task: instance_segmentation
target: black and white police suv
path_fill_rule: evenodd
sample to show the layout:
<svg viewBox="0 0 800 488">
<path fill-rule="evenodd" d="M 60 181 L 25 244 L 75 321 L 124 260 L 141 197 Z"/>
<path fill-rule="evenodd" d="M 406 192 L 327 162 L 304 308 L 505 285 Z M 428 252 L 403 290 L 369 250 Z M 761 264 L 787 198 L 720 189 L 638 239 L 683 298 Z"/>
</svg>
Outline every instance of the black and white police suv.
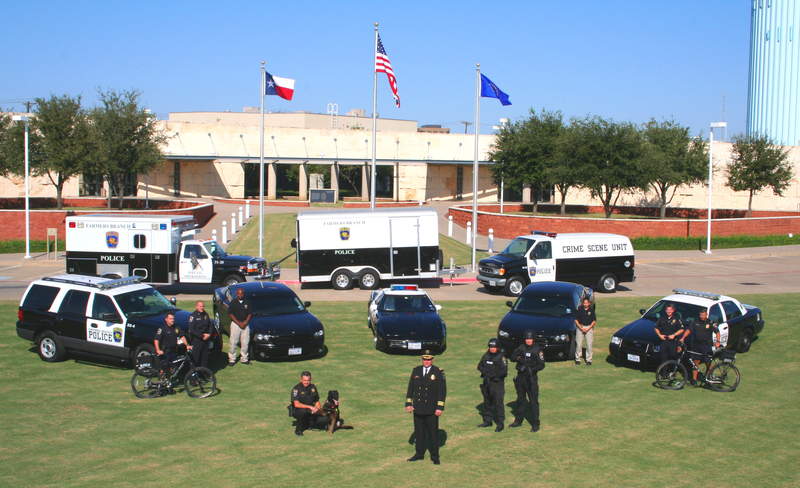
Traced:
<svg viewBox="0 0 800 488">
<path fill-rule="evenodd" d="M 536 282 L 559 281 L 578 283 L 606 292 L 615 292 L 618 283 L 634 281 L 634 249 L 628 237 L 614 234 L 596 233 L 558 233 L 534 231 L 530 234 L 517 237 L 499 254 L 480 260 L 478 280 L 489 291 L 503 291 L 510 296 L 519 296 L 527 284 Z"/>
<path fill-rule="evenodd" d="M 434 305 L 425 291 L 419 289 L 417 285 L 394 284 L 387 288 L 372 292 L 368 307 L 368 325 L 373 333 L 376 349 L 386 352 L 407 353 L 419 354 L 421 350 L 429 350 L 439 354 L 446 350 L 446 324 L 439 315 L 440 305 Z"/>
<path fill-rule="evenodd" d="M 153 341 L 157 330 L 163 326 L 166 313 L 170 311 L 175 312 L 175 326 L 183 331 L 187 331 L 189 313 L 175 308 L 174 304 L 149 285 L 139 283 L 140 278 L 134 277 L 115 279 L 65 274 L 40 279 L 31 283 L 21 299 L 16 327 L 18 336 L 35 343 L 42 360 L 52 362 L 63 360 L 70 353 L 96 359 L 131 363 L 136 356 L 154 352 Z M 221 350 L 219 334 L 215 332 L 211 350 Z"/>
</svg>

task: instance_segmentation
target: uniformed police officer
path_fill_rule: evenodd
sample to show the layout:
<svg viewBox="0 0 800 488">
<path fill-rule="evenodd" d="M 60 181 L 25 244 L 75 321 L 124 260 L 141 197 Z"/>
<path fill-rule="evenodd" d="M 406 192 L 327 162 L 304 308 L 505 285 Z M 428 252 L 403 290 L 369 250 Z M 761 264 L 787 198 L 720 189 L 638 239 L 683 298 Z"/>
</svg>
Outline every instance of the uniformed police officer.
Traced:
<svg viewBox="0 0 800 488">
<path fill-rule="evenodd" d="M 428 350 L 422 356 L 422 365 L 414 368 L 411 373 L 408 385 L 405 407 L 406 411 L 413 414 L 416 453 L 407 461 L 416 461 L 424 459 L 426 449 L 430 452 L 431 459 L 434 464 L 440 464 L 439 451 L 439 439 L 438 432 L 439 418 L 442 414 L 445 407 L 446 389 L 445 372 L 432 364 L 433 357 Z"/>
<path fill-rule="evenodd" d="M 187 342 L 185 337 L 175 325 L 175 316 L 174 312 L 167 312 L 164 318 L 164 325 L 157 330 L 154 339 L 154 345 L 156 353 L 163 370 L 168 374 L 171 368 L 171 363 L 177 358 L 177 348 L 179 343 L 185 344 L 190 351 L 191 347 Z"/>
<path fill-rule="evenodd" d="M 698 320 L 691 324 L 684 338 L 690 337 L 691 351 L 705 356 L 709 358 L 713 355 L 712 342 L 715 348 L 719 348 L 721 344 L 720 337 L 720 333 L 717 325 L 709 320 L 707 310 L 703 309 L 698 313 Z M 697 383 L 699 370 L 693 368 L 692 373 L 692 377 L 693 383 Z M 693 357 L 694 362 L 698 367 L 703 359 Z"/>
<path fill-rule="evenodd" d="M 544 355 L 541 349 L 535 342 L 535 337 L 533 331 L 526 331 L 524 335 L 524 343 L 517 347 L 509 358 L 516 363 L 517 375 L 514 380 L 517 397 L 515 408 L 515 420 L 509 427 L 519 427 L 527 416 L 531 425 L 531 432 L 538 432 L 540 428 L 538 392 L 538 374 L 545 366 Z"/>
<path fill-rule="evenodd" d="M 204 308 L 204 301 L 197 301 L 195 310 L 188 318 L 190 344 L 192 345 L 193 360 L 197 366 L 208 367 L 208 361 L 210 341 L 212 330 L 212 325 L 211 320 Z"/>
<path fill-rule="evenodd" d="M 292 404 L 294 408 L 293 412 L 293 416 L 297 419 L 295 431 L 295 435 L 302 436 L 304 431 L 308 429 L 316 419 L 321 411 L 321 407 L 319 393 L 315 384 L 311 383 L 311 374 L 308 370 L 301 373 L 300 383 L 294 386 L 291 394 Z"/>
<path fill-rule="evenodd" d="M 678 349 L 678 343 L 683 341 L 683 337 L 686 332 L 684 325 L 680 318 L 675 313 L 675 309 L 674 305 L 670 303 L 665 306 L 664 310 L 665 314 L 659 317 L 654 328 L 655 332 L 661 341 L 659 354 L 660 364 L 677 356 Z"/>
<path fill-rule="evenodd" d="M 493 420 L 496 424 L 495 433 L 504 430 L 504 382 L 507 375 L 507 360 L 499 350 L 497 338 L 491 338 L 488 343 L 488 351 L 484 353 L 479 362 L 477 368 L 483 378 L 483 382 L 480 387 L 483 397 L 483 423 L 477 427 L 490 427 Z"/>
<path fill-rule="evenodd" d="M 241 357 L 241 364 L 246 365 L 250 365 L 249 356 L 249 352 L 250 334 L 249 323 L 252 318 L 252 308 L 250 302 L 245 296 L 243 288 L 236 288 L 236 296 L 231 302 L 229 308 L 229 316 L 231 320 L 229 335 L 229 352 L 228 354 L 229 366 L 235 366 L 237 357 L 236 350 L 238 344 Z"/>
</svg>

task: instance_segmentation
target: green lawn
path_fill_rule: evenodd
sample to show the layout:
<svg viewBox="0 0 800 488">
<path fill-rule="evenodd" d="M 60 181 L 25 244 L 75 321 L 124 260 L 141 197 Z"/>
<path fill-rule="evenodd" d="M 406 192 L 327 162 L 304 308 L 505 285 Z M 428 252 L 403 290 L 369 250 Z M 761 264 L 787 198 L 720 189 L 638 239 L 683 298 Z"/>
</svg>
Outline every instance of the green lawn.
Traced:
<svg viewBox="0 0 800 488">
<path fill-rule="evenodd" d="M 475 427 L 480 421 L 475 408 L 480 402 L 476 364 L 506 307 L 500 302 L 444 302 L 442 313 L 448 324 L 448 351 L 435 362 L 447 372 L 449 395 L 440 427 L 448 433 L 441 466 L 404 461 L 414 451 L 407 441 L 412 430 L 411 417 L 402 410 L 408 375 L 419 359 L 375 352 L 366 324 L 364 302 L 314 303 L 311 309 L 325 323 L 329 353 L 325 358 L 300 362 L 260 363 L 218 371 L 221 394 L 206 400 L 192 400 L 183 393 L 155 400 L 137 400 L 128 388 L 131 371 L 71 360 L 56 364 L 43 363 L 14 332 L 16 303 L 0 302 L 0 312 L 6 319 L 0 338 L 0 486 L 231 486 L 430 487 L 499 486 L 576 487 L 581 486 L 670 487 L 709 484 L 728 487 L 799 486 L 797 426 L 800 370 L 797 353 L 800 343 L 793 320 L 800 294 L 744 296 L 744 301 L 763 307 L 766 329 L 750 351 L 737 359 L 743 378 L 739 390 L 727 394 L 695 389 L 667 393 L 651 386 L 653 374 L 612 366 L 604 361 L 611 332 L 635 316 L 635 310 L 653 303 L 653 298 L 599 297 L 595 365 L 590 368 L 551 362 L 540 375 L 542 430 L 536 435 L 523 428 L 496 433 Z M 337 433 L 309 432 L 302 438 L 295 438 L 285 409 L 291 387 L 302 369 L 310 369 L 320 390 L 339 389 L 343 399 L 342 414 L 356 429 Z"/>
<path fill-rule="evenodd" d="M 753 236 L 748 235 L 712 237 L 711 249 L 759 247 L 787 245 L 795 245 L 800 244 L 800 238 L 796 234 L 791 237 L 785 234 L 779 235 Z M 634 249 L 641 250 L 693 250 L 706 249 L 706 237 L 683 238 L 679 237 L 639 237 L 631 239 Z"/>
<path fill-rule="evenodd" d="M 442 250 L 444 262 L 441 264 L 443 268 L 449 267 L 450 257 L 454 258 L 456 265 L 471 265 L 471 247 L 455 239 L 448 237 L 444 234 L 440 234 L 439 239 L 440 249 Z M 489 256 L 486 252 L 476 251 L 476 261 Z"/>
</svg>

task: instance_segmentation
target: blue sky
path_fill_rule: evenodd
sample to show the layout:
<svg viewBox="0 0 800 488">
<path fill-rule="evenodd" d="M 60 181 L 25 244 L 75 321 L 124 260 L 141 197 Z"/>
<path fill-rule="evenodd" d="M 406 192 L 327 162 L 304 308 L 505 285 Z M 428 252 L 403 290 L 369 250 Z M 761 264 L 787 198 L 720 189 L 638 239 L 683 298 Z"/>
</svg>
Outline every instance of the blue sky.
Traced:
<svg viewBox="0 0 800 488">
<path fill-rule="evenodd" d="M 141 90 L 143 104 L 164 119 L 168 112 L 234 110 L 258 105 L 259 61 L 264 59 L 271 74 L 297 79 L 295 99 L 290 102 L 268 96 L 267 108 L 274 111 L 302 110 L 325 113 L 327 102 L 337 102 L 342 114 L 351 108 L 371 108 L 373 37 L 372 22 L 381 22 L 381 36 L 397 75 L 402 107 L 394 108 L 385 75 L 380 75 L 378 112 L 385 117 L 418 120 L 421 124 L 438 123 L 463 132 L 462 120 L 474 120 L 474 63 L 510 96 L 513 105 L 503 108 L 496 100 L 484 99 L 481 106 L 482 132 L 489 132 L 500 117 L 523 118 L 530 108 L 560 110 L 568 117 L 592 114 L 640 123 L 652 118 L 673 118 L 698 133 L 707 131 L 708 122 L 722 120 L 723 95 L 730 135 L 745 130 L 749 39 L 749 0 L 703 0 L 638 1 L 606 0 L 478 2 L 474 1 L 382 2 L 354 1 L 325 2 L 219 1 L 33 1 L 1 2 L 0 108 L 22 109 L 17 100 L 56 94 L 82 95 L 86 106 L 95 105 L 97 88 Z"/>
</svg>

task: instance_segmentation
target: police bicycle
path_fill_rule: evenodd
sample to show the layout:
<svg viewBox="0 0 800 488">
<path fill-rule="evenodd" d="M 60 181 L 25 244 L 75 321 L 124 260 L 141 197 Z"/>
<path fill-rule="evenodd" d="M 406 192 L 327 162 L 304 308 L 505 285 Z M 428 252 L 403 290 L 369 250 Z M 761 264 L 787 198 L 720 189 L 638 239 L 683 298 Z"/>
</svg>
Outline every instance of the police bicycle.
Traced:
<svg viewBox="0 0 800 488">
<path fill-rule="evenodd" d="M 690 351 L 684 345 L 678 358 L 666 361 L 659 366 L 656 372 L 655 386 L 669 390 L 681 390 L 686 384 L 692 371 L 698 371 L 698 386 L 707 387 L 714 391 L 721 392 L 732 392 L 738 387 L 741 377 L 740 371 L 735 365 L 735 351 L 726 349 L 719 350 L 712 356 Z M 697 359 L 701 360 L 700 367 L 691 359 Z M 690 366 L 688 373 L 686 365 Z"/>
<path fill-rule="evenodd" d="M 157 356 L 153 355 L 144 355 L 137 357 L 134 374 L 131 380 L 131 386 L 136 398 L 153 398 L 163 396 L 172 392 L 174 388 L 182 383 L 187 394 L 193 398 L 206 398 L 217 392 L 215 374 L 208 368 L 195 365 L 191 354 L 187 352 L 171 362 L 168 368 L 164 368 Z"/>
</svg>

